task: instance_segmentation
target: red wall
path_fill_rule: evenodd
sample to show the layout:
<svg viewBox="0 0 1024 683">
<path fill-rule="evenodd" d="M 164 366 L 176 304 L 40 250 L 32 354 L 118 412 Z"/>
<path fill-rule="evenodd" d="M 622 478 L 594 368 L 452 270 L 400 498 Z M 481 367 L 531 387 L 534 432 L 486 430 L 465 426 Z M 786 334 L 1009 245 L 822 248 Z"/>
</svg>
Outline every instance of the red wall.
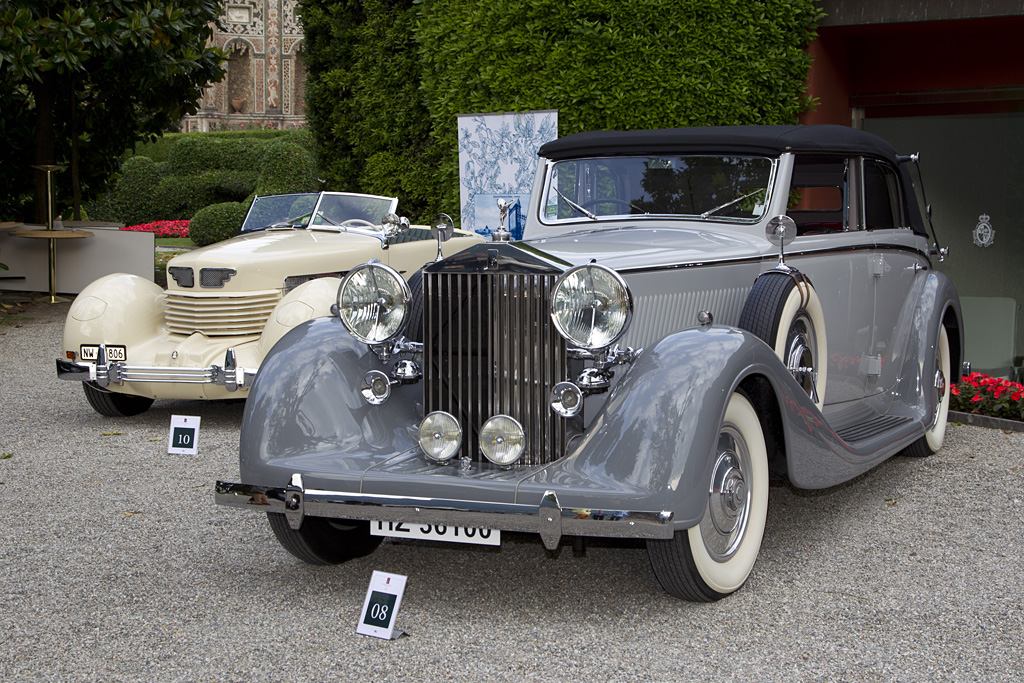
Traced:
<svg viewBox="0 0 1024 683">
<path fill-rule="evenodd" d="M 816 110 L 801 116 L 801 123 L 834 123 L 851 125 L 851 106 L 863 107 L 866 116 L 905 116 L 1024 111 L 1024 16 L 987 19 L 820 28 L 819 37 L 808 49 L 814 60 L 808 81 L 808 93 L 820 100 Z"/>
</svg>

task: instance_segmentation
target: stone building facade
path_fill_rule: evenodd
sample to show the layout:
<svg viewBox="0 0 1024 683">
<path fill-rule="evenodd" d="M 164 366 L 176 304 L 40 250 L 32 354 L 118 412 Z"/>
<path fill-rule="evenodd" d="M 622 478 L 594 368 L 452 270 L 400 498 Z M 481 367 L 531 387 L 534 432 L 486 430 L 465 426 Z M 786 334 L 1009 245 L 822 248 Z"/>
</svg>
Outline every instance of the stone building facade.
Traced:
<svg viewBox="0 0 1024 683">
<path fill-rule="evenodd" d="M 181 123 L 182 132 L 207 131 L 249 128 L 268 128 L 279 129 L 304 126 L 305 122 L 305 68 L 303 62 L 303 32 L 297 9 L 297 0 L 226 0 L 222 20 L 224 28 L 215 30 L 213 42 L 228 54 L 226 77 L 206 90 L 197 113 L 184 118 Z"/>
</svg>

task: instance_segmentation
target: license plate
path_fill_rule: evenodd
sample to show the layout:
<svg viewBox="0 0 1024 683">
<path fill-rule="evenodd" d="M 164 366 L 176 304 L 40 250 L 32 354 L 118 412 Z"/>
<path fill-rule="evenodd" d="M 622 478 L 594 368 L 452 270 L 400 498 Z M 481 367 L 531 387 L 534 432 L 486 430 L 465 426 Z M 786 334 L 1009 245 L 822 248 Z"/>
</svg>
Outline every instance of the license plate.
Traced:
<svg viewBox="0 0 1024 683">
<path fill-rule="evenodd" d="M 124 362 L 127 360 L 126 347 L 122 345 L 107 345 L 105 348 L 107 362 Z M 80 359 L 87 361 L 97 361 L 99 353 L 99 345 L 80 345 Z"/>
<path fill-rule="evenodd" d="M 370 531 L 371 535 L 441 541 L 477 544 L 500 546 L 500 530 L 435 525 L 412 524 L 404 522 L 394 522 L 372 521 Z"/>
</svg>

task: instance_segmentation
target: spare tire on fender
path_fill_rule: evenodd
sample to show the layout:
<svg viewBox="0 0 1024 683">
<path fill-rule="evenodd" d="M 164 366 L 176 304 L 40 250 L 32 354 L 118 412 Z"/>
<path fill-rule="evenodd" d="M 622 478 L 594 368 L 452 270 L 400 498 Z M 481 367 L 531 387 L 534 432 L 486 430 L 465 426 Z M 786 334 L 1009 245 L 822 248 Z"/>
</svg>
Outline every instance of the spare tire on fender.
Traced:
<svg viewBox="0 0 1024 683">
<path fill-rule="evenodd" d="M 740 317 L 739 326 L 759 337 L 772 348 L 820 410 L 823 406 L 827 376 L 827 337 L 821 303 L 810 282 L 798 270 L 784 271 L 775 270 L 764 273 L 757 278 L 746 301 Z"/>
</svg>

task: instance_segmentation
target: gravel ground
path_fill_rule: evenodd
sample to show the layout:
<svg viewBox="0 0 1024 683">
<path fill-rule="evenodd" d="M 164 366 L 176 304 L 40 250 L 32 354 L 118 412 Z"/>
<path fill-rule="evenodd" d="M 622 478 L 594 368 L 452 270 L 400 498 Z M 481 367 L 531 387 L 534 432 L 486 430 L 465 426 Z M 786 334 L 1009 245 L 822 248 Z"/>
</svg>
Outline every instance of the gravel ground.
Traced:
<svg viewBox="0 0 1024 683">
<path fill-rule="evenodd" d="M 34 305 L 15 316 L 0 311 L 0 358 L 3 362 L 0 422 L 0 680 L 190 681 L 195 680 L 454 680 L 1017 681 L 1024 670 L 1023 434 L 952 425 L 944 451 L 926 460 L 897 457 L 847 485 L 813 493 L 773 485 L 766 541 L 755 569 L 744 589 L 717 604 L 689 604 L 672 599 L 658 587 L 642 545 L 593 542 L 580 558 L 567 545 L 551 555 L 529 536 L 506 534 L 500 549 L 416 542 L 387 543 L 371 556 L 332 569 L 303 565 L 278 546 L 262 516 L 213 505 L 213 481 L 238 479 L 237 438 L 243 404 L 160 401 L 138 418 L 110 419 L 93 414 L 77 385 L 56 380 L 53 365 L 68 304 Z M 411 635 L 387 642 L 354 633 L 371 572 L 375 569 L 409 576 L 397 626 Z M 175 456 L 165 453 L 171 414 L 202 415 L 199 456 Z"/>
</svg>

